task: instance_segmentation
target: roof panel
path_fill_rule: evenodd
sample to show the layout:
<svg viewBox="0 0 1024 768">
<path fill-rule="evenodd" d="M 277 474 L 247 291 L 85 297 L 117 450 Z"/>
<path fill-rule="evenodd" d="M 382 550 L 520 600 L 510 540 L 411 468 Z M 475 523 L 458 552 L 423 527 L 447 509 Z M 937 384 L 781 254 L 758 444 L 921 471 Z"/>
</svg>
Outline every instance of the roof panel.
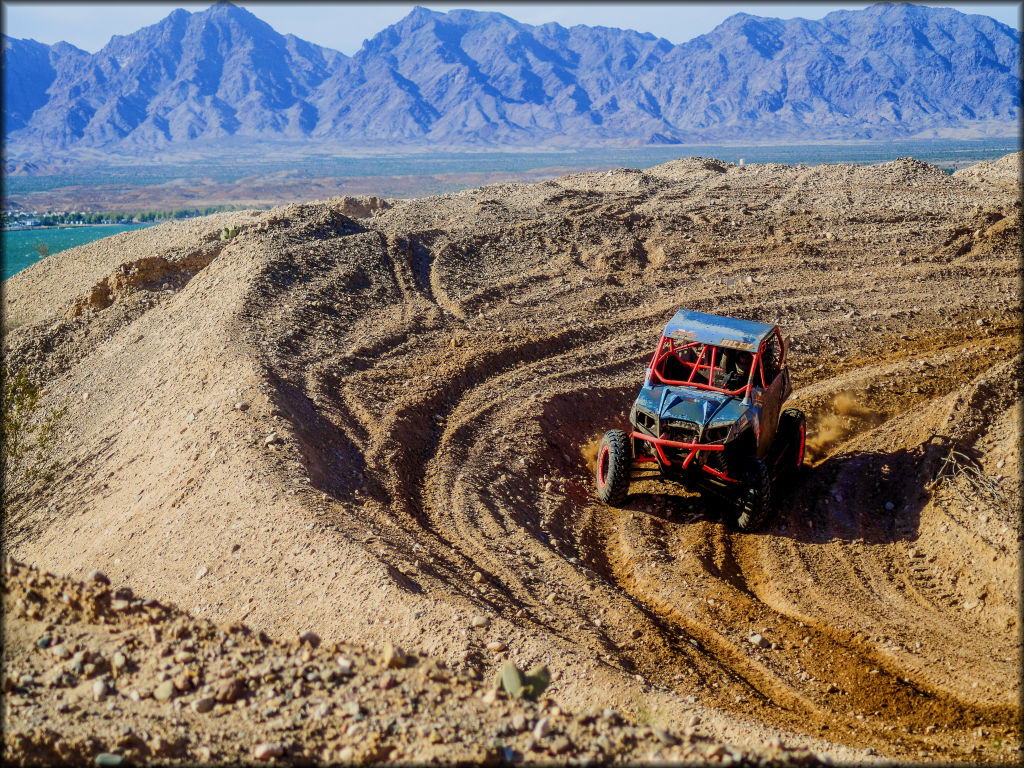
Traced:
<svg viewBox="0 0 1024 768">
<path fill-rule="evenodd" d="M 760 341 L 775 329 L 773 325 L 680 309 L 670 320 L 664 332 L 664 336 L 684 335 L 687 340 L 718 346 L 732 346 L 727 342 L 739 342 L 744 345 L 751 345 L 756 349 Z"/>
</svg>

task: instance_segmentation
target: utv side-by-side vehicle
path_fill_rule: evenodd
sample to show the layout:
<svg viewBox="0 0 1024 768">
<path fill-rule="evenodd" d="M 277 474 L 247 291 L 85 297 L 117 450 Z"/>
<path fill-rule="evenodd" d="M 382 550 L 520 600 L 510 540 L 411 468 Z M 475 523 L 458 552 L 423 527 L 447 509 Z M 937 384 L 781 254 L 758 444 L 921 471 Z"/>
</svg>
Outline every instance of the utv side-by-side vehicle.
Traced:
<svg viewBox="0 0 1024 768">
<path fill-rule="evenodd" d="M 625 503 L 633 473 L 656 469 L 663 478 L 676 481 L 694 489 L 713 493 L 726 501 L 730 519 L 743 531 L 761 527 L 770 512 L 773 483 L 792 477 L 803 465 L 806 421 L 798 409 L 781 410 L 792 390 L 786 362 L 786 345 L 777 326 L 680 309 L 670 320 L 648 367 L 645 381 L 630 412 L 631 431 L 609 430 L 602 439 L 596 463 L 596 480 L 599 499 L 616 507 Z"/>
</svg>

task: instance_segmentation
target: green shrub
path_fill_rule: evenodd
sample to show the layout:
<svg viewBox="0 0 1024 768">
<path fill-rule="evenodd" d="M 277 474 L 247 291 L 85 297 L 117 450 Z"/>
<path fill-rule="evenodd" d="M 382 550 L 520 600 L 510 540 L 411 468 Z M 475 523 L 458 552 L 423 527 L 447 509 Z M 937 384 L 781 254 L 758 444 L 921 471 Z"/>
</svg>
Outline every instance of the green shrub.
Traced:
<svg viewBox="0 0 1024 768">
<path fill-rule="evenodd" d="M 223 242 L 229 241 L 238 235 L 238 231 L 236 227 L 232 226 L 223 228 L 219 238 Z"/>
<path fill-rule="evenodd" d="M 506 693 L 514 698 L 524 698 L 536 701 L 550 683 L 550 675 L 546 665 L 540 664 L 533 667 L 528 673 L 524 673 L 512 662 L 506 662 L 494 677 L 493 687 Z"/>
<path fill-rule="evenodd" d="M 52 482 L 54 465 L 51 455 L 57 432 L 67 412 L 66 405 L 43 412 L 39 403 L 41 392 L 40 388 L 30 380 L 24 368 L 12 375 L 4 364 L 0 370 L 0 377 L 3 381 L 3 399 L 2 403 L 3 423 L 2 453 L 4 488 L 4 497 L 8 495 L 11 489 L 25 482 L 31 483 L 39 480 Z"/>
</svg>

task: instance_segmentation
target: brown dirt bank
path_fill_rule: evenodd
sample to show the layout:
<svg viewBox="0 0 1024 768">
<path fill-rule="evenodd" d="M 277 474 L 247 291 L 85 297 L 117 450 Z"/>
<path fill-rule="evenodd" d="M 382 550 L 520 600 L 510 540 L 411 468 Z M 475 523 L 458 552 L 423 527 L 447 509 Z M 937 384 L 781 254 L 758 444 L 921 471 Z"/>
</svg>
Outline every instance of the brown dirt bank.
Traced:
<svg viewBox="0 0 1024 768">
<path fill-rule="evenodd" d="M 241 620 L 278 637 L 312 628 L 328 642 L 400 643 L 470 676 L 489 676 L 503 658 L 553 669 L 552 695 L 570 709 L 614 707 L 659 727 L 676 727 L 697 713 L 711 736 L 757 751 L 773 736 L 848 760 L 875 754 L 920 760 L 1007 761 L 1019 756 L 1019 263 L 1018 155 L 953 174 L 908 159 L 877 166 L 734 166 L 696 157 L 647 169 L 573 175 L 534 185 L 505 184 L 404 202 L 365 218 L 349 218 L 340 200 L 176 222 L 57 254 L 7 281 L 5 360 L 46 384 L 45 407 L 68 403 L 68 426 L 53 451 L 58 476 L 47 486 L 11 488 L 4 539 L 14 557 L 79 578 L 92 568 L 211 621 Z M 659 329 L 679 306 L 778 322 L 791 337 L 796 397 L 817 440 L 814 465 L 763 532 L 742 535 L 724 527 L 716 502 L 650 481 L 637 484 L 625 510 L 596 502 L 584 449 L 603 430 L 622 423 Z M 977 470 L 931 483 L 952 446 Z M 241 233 L 225 244 L 217 236 L 230 223 Z M 754 631 L 772 643 L 763 649 L 746 641 Z M 487 628 L 470 626 L 474 613 L 490 617 Z"/>
</svg>

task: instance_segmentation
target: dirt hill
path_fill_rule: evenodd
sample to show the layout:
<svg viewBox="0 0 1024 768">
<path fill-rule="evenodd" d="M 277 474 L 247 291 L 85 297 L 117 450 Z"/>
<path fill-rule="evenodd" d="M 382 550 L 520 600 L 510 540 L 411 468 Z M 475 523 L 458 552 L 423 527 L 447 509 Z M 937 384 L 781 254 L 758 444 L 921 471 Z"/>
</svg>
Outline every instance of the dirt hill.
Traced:
<svg viewBox="0 0 1024 768">
<path fill-rule="evenodd" d="M 1020 745 L 1019 541 L 1020 298 L 1019 155 L 953 175 L 908 158 L 877 166 L 738 166 L 696 157 L 647 169 L 573 175 L 533 185 L 493 185 L 452 195 L 368 205 L 336 200 L 163 224 L 54 255 L 6 282 L 4 362 L 44 386 L 39 414 L 67 407 L 46 455 L 53 477 L 9 483 L 4 543 L 14 558 L 78 579 L 96 567 L 149 598 L 177 603 L 199 621 L 242 622 L 279 639 L 314 630 L 326 643 L 398 644 L 484 686 L 505 659 L 552 670 L 551 696 L 569 711 L 614 709 L 643 724 L 676 732 L 697 716 L 710 739 L 766 755 L 771 738 L 847 761 L 875 754 L 913 759 L 1006 761 Z M 741 535 L 727 526 L 719 503 L 656 481 L 638 482 L 622 511 L 595 501 L 589 456 L 603 431 L 622 424 L 663 324 L 680 307 L 778 323 L 790 337 L 795 405 L 808 413 L 813 465 L 762 532 Z M 79 735 L 85 727 L 70 718 L 54 726 Z"/>
</svg>

